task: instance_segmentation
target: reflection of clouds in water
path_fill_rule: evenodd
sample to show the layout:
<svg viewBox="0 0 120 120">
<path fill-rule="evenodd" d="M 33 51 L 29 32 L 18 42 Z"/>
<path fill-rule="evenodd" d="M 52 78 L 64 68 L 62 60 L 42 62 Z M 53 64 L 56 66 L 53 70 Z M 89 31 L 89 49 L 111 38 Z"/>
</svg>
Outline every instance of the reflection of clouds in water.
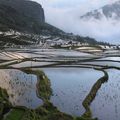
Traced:
<svg viewBox="0 0 120 120">
<path fill-rule="evenodd" d="M 43 70 L 50 79 L 51 83 L 51 86 L 53 91 L 53 95 L 51 98 L 52 103 L 56 106 L 62 111 L 66 113 L 79 116 L 83 114 L 85 111 L 82 105 L 82 101 L 84 100 L 86 96 L 89 92 L 94 83 L 101 77 L 103 76 L 103 73 L 99 71 L 96 71 L 92 69 L 80 68 L 69 68 L 71 69 L 65 68 L 43 68 Z"/>
<path fill-rule="evenodd" d="M 12 104 L 15 105 L 20 106 L 24 106 L 34 108 L 39 106 L 42 102 L 38 97 L 37 99 L 36 92 L 36 87 L 37 77 L 34 75 L 28 75 L 20 71 L 16 70 L 0 70 L 1 75 L 0 80 L 0 87 L 5 88 L 7 91 L 10 97 L 11 98 L 9 98 Z"/>
</svg>

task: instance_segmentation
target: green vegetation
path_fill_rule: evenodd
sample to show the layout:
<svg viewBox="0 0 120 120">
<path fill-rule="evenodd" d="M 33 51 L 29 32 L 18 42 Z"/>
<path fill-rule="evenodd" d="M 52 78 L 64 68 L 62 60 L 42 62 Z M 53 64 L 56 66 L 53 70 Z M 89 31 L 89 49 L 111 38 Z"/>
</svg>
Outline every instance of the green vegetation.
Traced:
<svg viewBox="0 0 120 120">
<path fill-rule="evenodd" d="M 38 96 L 44 101 L 49 100 L 51 95 L 52 95 L 52 91 L 50 81 L 43 71 L 38 70 L 24 69 L 23 71 L 30 74 L 34 74 L 37 75 L 38 79 L 37 88 Z"/>
<path fill-rule="evenodd" d="M 17 108 L 15 109 L 16 108 L 12 109 L 9 113 L 5 118 L 4 120 L 22 120 L 23 115 L 24 117 L 25 110 L 23 109 L 18 108 L 17 110 Z"/>
<path fill-rule="evenodd" d="M 37 85 L 38 91 L 38 95 L 44 102 L 44 104 L 36 109 L 34 110 L 28 109 L 24 109 L 24 111 L 20 109 L 15 109 L 10 112 L 7 116 L 5 120 L 73 120 L 73 117 L 69 115 L 65 114 L 61 112 L 55 107 L 53 105 L 49 100 L 51 95 L 52 95 L 52 91 L 50 86 L 50 82 L 46 75 L 45 76 L 44 72 L 37 70 L 34 71 L 30 69 L 27 69 L 23 70 L 23 71 L 29 74 L 33 74 L 37 75 L 38 79 L 38 83 Z M 25 111 L 25 114 L 22 113 L 24 113 Z M 18 114 L 20 115 L 17 115 Z"/>
<path fill-rule="evenodd" d="M 43 71 L 38 70 L 26 69 L 22 69 L 22 71 L 29 74 L 33 74 L 37 75 L 38 79 L 37 88 L 38 97 L 40 97 L 43 101 L 44 102 L 42 106 L 40 106 L 37 108 L 33 110 L 33 109 L 22 108 L 16 107 L 11 107 L 11 105 L 8 100 L 8 98 L 9 98 L 7 93 L 4 89 L 0 89 L 0 103 L 3 103 L 0 108 L 0 112 L 2 116 L 1 118 L 2 118 L 4 114 L 3 114 L 3 109 L 9 106 L 9 110 L 12 110 L 9 112 L 8 110 L 5 114 L 8 113 L 4 119 L 2 120 L 97 120 L 97 118 L 93 119 L 92 117 L 92 113 L 89 106 L 95 97 L 97 92 L 103 83 L 107 81 L 108 80 L 108 76 L 106 72 L 103 69 L 104 75 L 104 76 L 97 81 L 92 88 L 90 92 L 86 98 L 83 102 L 83 106 L 85 107 L 86 111 L 81 117 L 74 117 L 70 115 L 68 115 L 64 113 L 59 111 L 50 101 L 50 97 L 52 94 L 51 86 L 50 81 Z"/>
<path fill-rule="evenodd" d="M 0 90 L 0 101 L 1 99 L 0 103 L 4 103 L 5 104 L 1 104 L 1 110 L 0 108 L 1 114 L 1 118 L 2 118 L 4 114 L 3 115 L 4 108 L 9 107 L 10 112 L 8 111 L 6 112 L 9 112 L 4 119 L 5 120 L 84 120 L 84 119 L 84 117 L 80 117 L 79 119 L 79 117 L 75 118 L 71 116 L 61 112 L 54 106 L 53 105 L 49 100 L 51 95 L 52 95 L 52 91 L 50 86 L 50 82 L 49 80 L 43 71 L 27 69 L 23 70 L 23 71 L 29 74 L 33 74 L 37 75 L 38 79 L 38 83 L 37 85 L 38 91 L 38 95 L 44 102 L 44 104 L 36 109 L 34 110 L 29 109 L 25 108 L 18 108 L 12 107 L 8 100 L 8 95 L 6 91 L 7 90 L 1 89 Z M 86 120 L 93 120 L 91 119 L 85 119 Z"/>
<path fill-rule="evenodd" d="M 87 43 L 91 45 L 100 45 L 98 44 L 105 45 L 110 45 L 107 43 L 101 42 L 97 42 L 95 39 L 87 37 L 83 37 L 78 35 L 75 35 L 71 33 L 66 33 L 59 29 L 45 22 L 44 10 L 42 9 L 41 5 L 31 1 L 22 0 L 0 0 L 0 28 L 2 32 L 9 31 L 11 29 L 15 31 L 18 31 L 22 33 L 34 34 L 51 36 L 51 41 L 53 37 L 54 38 L 59 38 L 68 41 L 66 40 L 78 41 L 82 43 Z M 30 45 L 37 42 L 38 40 L 33 37 L 29 37 L 25 35 L 20 35 L 16 37 L 13 35 L 6 36 L 2 35 L 0 35 L 0 45 L 3 46 L 10 44 L 9 45 L 9 46 L 14 45 Z M 32 44 L 31 42 L 32 40 Z M 56 47 L 58 47 L 57 45 Z"/>
<path fill-rule="evenodd" d="M 9 97 L 6 90 L 1 88 L 0 89 L 0 118 L 2 118 L 5 113 L 10 110 L 11 106 L 11 105 L 8 99 L 9 99 Z"/>
<path fill-rule="evenodd" d="M 53 106 L 50 102 L 46 102 L 45 104 L 44 102 L 44 105 L 40 107 L 35 110 L 28 110 L 25 115 L 22 119 L 23 120 L 73 120 L 73 117 L 70 116 L 65 114 L 58 111 L 56 107 Z"/>
<path fill-rule="evenodd" d="M 95 98 L 97 93 L 101 86 L 101 85 L 107 81 L 108 81 L 108 75 L 106 71 L 100 69 L 96 69 L 102 71 L 103 71 L 104 75 L 104 76 L 97 81 L 93 86 L 91 90 L 83 102 L 83 105 L 86 110 L 86 111 L 82 117 L 87 118 L 92 118 L 92 113 L 90 109 L 90 105 Z"/>
</svg>

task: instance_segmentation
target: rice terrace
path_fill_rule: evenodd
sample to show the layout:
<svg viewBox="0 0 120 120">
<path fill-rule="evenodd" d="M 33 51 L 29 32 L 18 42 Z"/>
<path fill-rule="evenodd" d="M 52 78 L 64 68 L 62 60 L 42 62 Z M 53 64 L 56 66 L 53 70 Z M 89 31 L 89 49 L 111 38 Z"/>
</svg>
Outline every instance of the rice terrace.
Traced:
<svg viewBox="0 0 120 120">
<path fill-rule="evenodd" d="M 0 120 L 120 120 L 120 32 L 120 0 L 105 0 L 101 1 L 81 0 L 40 0 L 0 0 Z"/>
<path fill-rule="evenodd" d="M 120 52 L 116 50 L 112 51 L 106 51 L 101 53 L 83 53 L 79 51 L 58 49 L 16 49 L 8 48 L 5 50 L 1 50 L 0 57 L 0 73 L 1 101 L 1 117 L 6 120 L 13 119 L 32 120 L 43 119 L 58 119 L 73 120 L 92 119 L 96 118 L 105 119 L 115 119 L 120 117 L 119 110 L 119 92 L 115 92 L 120 89 L 119 83 L 120 65 Z M 100 115 L 105 113 L 107 114 L 106 118 L 102 118 Z M 111 112 L 107 111 L 108 108 L 111 109 Z"/>
</svg>

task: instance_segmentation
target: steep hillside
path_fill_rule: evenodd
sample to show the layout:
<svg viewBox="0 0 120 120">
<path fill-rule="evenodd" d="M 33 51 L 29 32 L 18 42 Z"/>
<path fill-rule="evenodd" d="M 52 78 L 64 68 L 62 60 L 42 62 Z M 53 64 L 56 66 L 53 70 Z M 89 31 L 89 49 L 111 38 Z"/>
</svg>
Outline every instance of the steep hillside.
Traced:
<svg viewBox="0 0 120 120">
<path fill-rule="evenodd" d="M 95 44 L 99 44 L 97 41 L 88 37 L 83 37 L 76 35 L 66 33 L 59 29 L 45 22 L 45 18 L 44 11 L 41 5 L 35 2 L 27 0 L 0 0 L 0 45 L 3 46 L 3 45 L 5 46 L 24 45 L 29 45 L 29 44 L 33 45 L 39 43 L 40 41 L 44 41 L 45 43 L 46 38 L 49 38 L 51 40 L 61 40 L 61 39 L 66 41 L 78 41 L 82 43 Z"/>
<path fill-rule="evenodd" d="M 53 33 L 55 31 L 59 31 L 58 29 L 46 23 L 45 22 L 44 10 L 43 9 L 41 5 L 35 2 L 26 0 L 0 0 L 0 21 L 1 29 L 5 29 L 3 30 L 7 29 L 5 28 L 18 30 L 23 32 L 40 33 L 45 33 L 46 30 L 46 33 Z"/>
<path fill-rule="evenodd" d="M 106 5 L 99 9 L 94 10 L 89 12 L 82 16 L 81 15 L 81 19 L 88 20 L 92 19 L 93 21 L 94 19 L 99 20 L 103 19 L 110 20 L 114 20 L 119 21 L 120 19 L 120 1 L 116 1 L 118 2 L 115 2 L 111 4 Z"/>
</svg>

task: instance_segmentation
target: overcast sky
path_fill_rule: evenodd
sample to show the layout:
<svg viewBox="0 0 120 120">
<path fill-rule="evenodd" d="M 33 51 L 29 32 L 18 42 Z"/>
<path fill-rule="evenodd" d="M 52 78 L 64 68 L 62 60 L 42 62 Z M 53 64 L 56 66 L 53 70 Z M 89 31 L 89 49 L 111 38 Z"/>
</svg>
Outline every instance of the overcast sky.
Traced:
<svg viewBox="0 0 120 120">
<path fill-rule="evenodd" d="M 90 23 L 84 23 L 80 22 L 80 16 L 85 14 L 87 12 L 92 10 L 97 9 L 107 4 L 110 4 L 119 0 L 34 0 L 32 1 L 36 1 L 41 4 L 44 9 L 45 13 L 46 22 L 47 22 L 57 27 L 58 27 L 66 32 L 73 32 L 73 33 L 85 36 L 88 36 L 96 38 L 98 40 L 106 41 L 111 42 L 116 42 L 116 43 L 120 42 L 119 40 L 120 36 L 119 33 L 120 29 L 120 25 L 117 31 L 115 26 L 108 25 L 110 24 L 105 21 L 104 20 L 102 25 L 98 24 Z M 102 33 L 101 31 L 102 29 Z"/>
</svg>

